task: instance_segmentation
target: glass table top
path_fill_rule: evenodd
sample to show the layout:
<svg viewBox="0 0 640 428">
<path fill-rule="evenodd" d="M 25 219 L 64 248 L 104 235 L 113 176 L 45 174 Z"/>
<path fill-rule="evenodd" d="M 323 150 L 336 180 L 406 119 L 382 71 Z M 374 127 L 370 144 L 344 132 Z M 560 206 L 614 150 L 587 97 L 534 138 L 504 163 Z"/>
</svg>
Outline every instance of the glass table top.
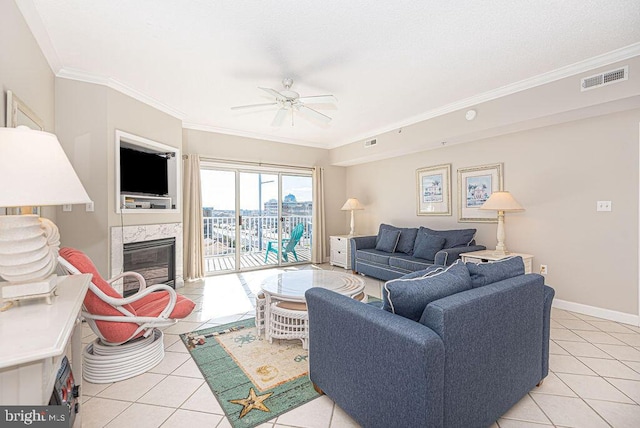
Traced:
<svg viewBox="0 0 640 428">
<path fill-rule="evenodd" d="M 322 287 L 344 295 L 351 296 L 358 294 L 364 290 L 365 284 L 364 280 L 355 274 L 323 270 L 301 270 L 299 271 L 289 271 L 275 274 L 264 279 L 262 283 L 262 290 L 274 296 L 287 300 L 304 301 L 304 293 L 309 289 L 313 287 Z"/>
</svg>

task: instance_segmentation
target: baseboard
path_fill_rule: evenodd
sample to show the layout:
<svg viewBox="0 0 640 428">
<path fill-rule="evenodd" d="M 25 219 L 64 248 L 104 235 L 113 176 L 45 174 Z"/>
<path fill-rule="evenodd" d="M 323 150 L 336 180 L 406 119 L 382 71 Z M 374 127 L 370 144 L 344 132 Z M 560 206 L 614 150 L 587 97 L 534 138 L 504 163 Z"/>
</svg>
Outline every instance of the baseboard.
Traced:
<svg viewBox="0 0 640 428">
<path fill-rule="evenodd" d="M 554 298 L 552 306 L 558 309 L 566 310 L 592 316 L 635 326 L 640 326 L 640 316 L 611 310 L 591 306 L 562 300 Z"/>
</svg>

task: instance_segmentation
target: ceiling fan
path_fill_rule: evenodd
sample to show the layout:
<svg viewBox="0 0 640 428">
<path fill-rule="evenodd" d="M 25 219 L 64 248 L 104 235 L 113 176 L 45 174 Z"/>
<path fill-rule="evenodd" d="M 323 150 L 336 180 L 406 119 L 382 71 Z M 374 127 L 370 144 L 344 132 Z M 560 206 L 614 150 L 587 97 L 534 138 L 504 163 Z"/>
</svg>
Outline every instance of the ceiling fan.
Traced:
<svg viewBox="0 0 640 428">
<path fill-rule="evenodd" d="M 277 91 L 270 88 L 258 87 L 273 97 L 274 97 L 274 102 L 238 106 L 232 107 L 231 110 L 270 106 L 277 106 L 278 110 L 270 126 L 278 127 L 282 125 L 287 114 L 291 111 L 291 124 L 293 127 L 294 111 L 298 112 L 308 117 L 319 121 L 326 124 L 332 121 L 330 117 L 312 108 L 308 107 L 305 103 L 315 104 L 316 103 L 335 103 L 337 100 L 335 96 L 331 95 L 300 96 L 300 94 L 290 89 L 293 84 L 293 79 L 289 78 L 281 80 L 285 90 Z"/>
</svg>

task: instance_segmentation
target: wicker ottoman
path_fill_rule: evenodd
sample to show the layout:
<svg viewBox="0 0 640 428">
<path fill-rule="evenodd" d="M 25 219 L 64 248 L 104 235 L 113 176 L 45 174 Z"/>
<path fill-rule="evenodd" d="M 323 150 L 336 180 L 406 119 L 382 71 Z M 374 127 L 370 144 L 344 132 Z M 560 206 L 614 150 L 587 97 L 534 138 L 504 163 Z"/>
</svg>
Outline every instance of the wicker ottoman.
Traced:
<svg viewBox="0 0 640 428">
<path fill-rule="evenodd" d="M 308 317 L 307 308 L 305 303 L 286 302 L 280 302 L 272 303 L 270 309 L 269 340 L 271 344 L 273 338 L 280 339 L 301 339 L 303 349 L 308 349 Z"/>
</svg>

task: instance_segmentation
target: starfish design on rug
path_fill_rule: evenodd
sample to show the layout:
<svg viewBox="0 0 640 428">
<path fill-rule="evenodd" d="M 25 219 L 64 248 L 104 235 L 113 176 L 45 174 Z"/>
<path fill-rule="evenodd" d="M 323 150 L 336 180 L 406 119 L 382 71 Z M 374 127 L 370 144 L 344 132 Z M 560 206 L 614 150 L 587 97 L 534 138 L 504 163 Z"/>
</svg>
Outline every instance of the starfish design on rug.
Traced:
<svg viewBox="0 0 640 428">
<path fill-rule="evenodd" d="M 242 418 L 249 412 L 254 409 L 257 409 L 266 412 L 270 412 L 270 409 L 262 402 L 271 396 L 273 392 L 258 396 L 255 392 L 253 388 L 250 388 L 249 395 L 245 398 L 241 399 L 229 400 L 229 402 L 236 404 L 242 405 L 243 407 L 239 417 Z"/>
</svg>

